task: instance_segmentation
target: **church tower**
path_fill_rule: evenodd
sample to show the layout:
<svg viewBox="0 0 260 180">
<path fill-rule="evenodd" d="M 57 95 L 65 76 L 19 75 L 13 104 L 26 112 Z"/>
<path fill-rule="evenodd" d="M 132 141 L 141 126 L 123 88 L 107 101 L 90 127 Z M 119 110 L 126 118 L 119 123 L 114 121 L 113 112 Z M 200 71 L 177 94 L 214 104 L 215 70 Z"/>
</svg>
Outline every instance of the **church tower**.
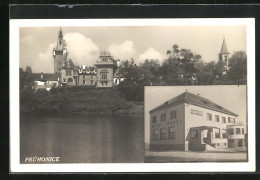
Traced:
<svg viewBox="0 0 260 180">
<path fill-rule="evenodd" d="M 68 52 L 67 54 L 66 44 L 65 40 L 63 38 L 63 33 L 61 27 L 58 34 L 56 49 L 54 46 L 53 50 L 54 64 L 54 73 L 58 73 L 60 68 L 61 68 L 65 65 L 63 64 L 67 64 L 67 56 Z"/>
<path fill-rule="evenodd" d="M 226 69 L 228 69 L 228 62 L 230 53 L 227 51 L 227 47 L 226 44 L 225 39 L 224 37 L 223 41 L 220 53 L 219 54 L 219 61 L 224 61 L 225 63 Z"/>
</svg>

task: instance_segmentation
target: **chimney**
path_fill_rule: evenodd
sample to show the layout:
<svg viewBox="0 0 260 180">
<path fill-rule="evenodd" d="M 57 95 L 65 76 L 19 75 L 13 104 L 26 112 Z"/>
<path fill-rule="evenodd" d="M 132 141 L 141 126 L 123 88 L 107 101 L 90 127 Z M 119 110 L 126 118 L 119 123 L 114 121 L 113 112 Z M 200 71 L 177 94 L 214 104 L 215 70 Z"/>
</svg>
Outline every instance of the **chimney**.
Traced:
<svg viewBox="0 0 260 180">
<path fill-rule="evenodd" d="M 41 79 L 43 79 L 43 72 L 41 72 Z"/>
</svg>

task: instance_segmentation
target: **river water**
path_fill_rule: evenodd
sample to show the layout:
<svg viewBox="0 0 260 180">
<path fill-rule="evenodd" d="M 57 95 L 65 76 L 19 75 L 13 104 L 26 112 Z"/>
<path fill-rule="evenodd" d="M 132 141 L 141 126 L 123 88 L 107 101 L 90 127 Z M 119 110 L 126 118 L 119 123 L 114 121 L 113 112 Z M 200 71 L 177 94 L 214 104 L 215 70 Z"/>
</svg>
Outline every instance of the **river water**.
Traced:
<svg viewBox="0 0 260 180">
<path fill-rule="evenodd" d="M 44 157 L 49 156 L 60 157 L 60 163 L 131 163 L 144 162 L 144 123 L 143 116 L 109 116 L 105 115 L 101 116 L 88 116 L 64 117 L 21 117 L 20 122 L 20 162 L 25 164 L 25 157 Z"/>
</svg>

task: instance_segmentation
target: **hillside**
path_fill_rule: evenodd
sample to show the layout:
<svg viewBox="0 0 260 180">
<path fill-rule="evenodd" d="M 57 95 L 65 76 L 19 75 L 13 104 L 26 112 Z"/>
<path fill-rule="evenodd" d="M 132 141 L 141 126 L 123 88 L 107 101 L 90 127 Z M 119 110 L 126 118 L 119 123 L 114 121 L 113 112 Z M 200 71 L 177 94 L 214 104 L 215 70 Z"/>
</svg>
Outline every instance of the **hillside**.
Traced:
<svg viewBox="0 0 260 180">
<path fill-rule="evenodd" d="M 107 89 L 83 87 L 72 87 L 68 88 L 57 88 L 53 89 L 49 92 L 43 89 L 36 91 L 26 89 L 22 89 L 20 95 L 20 109 L 21 113 L 29 113 L 58 115 L 77 114 L 139 114 L 143 113 L 143 102 L 133 102 L 127 101 L 124 97 L 124 95 L 120 93 L 118 89 L 108 88 Z"/>
</svg>

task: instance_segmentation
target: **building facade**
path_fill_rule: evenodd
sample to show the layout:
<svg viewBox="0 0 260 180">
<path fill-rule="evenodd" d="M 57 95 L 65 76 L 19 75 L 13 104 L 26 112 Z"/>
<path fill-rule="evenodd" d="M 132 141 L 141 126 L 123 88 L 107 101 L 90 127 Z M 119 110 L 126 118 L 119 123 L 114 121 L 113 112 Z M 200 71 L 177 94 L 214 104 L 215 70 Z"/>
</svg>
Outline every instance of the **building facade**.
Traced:
<svg viewBox="0 0 260 180">
<path fill-rule="evenodd" d="M 57 74 L 49 74 L 37 73 L 33 73 L 31 74 L 34 82 L 34 88 L 35 90 L 42 89 L 50 90 L 52 88 L 58 87 L 59 85 L 59 75 Z"/>
<path fill-rule="evenodd" d="M 109 52 L 102 51 L 95 65 L 97 69 L 97 73 L 96 84 L 97 87 L 113 87 L 114 85 L 114 77 L 118 67 L 117 65 L 117 61 L 113 59 Z"/>
<path fill-rule="evenodd" d="M 59 85 L 64 87 L 71 86 L 85 86 L 108 87 L 112 87 L 117 85 L 125 79 L 117 74 L 119 65 L 118 61 L 114 60 L 112 56 L 111 56 L 109 52 L 102 51 L 94 67 L 88 67 L 84 65 L 80 66 L 75 66 L 72 60 L 67 60 L 68 52 L 66 48 L 66 43 L 63 37 L 63 33 L 61 27 L 58 34 L 58 35 L 56 48 L 55 46 L 53 50 L 54 66 L 54 74 L 58 74 L 60 81 Z"/>
<path fill-rule="evenodd" d="M 75 68 L 74 64 L 71 59 L 68 61 L 64 62 L 63 66 L 61 67 L 59 71 L 60 81 L 60 85 L 63 86 L 67 86 L 65 87 L 72 86 L 76 86 L 77 84 L 78 75 L 76 71 L 75 72 Z"/>
<path fill-rule="evenodd" d="M 87 67 L 83 65 L 79 67 L 77 73 L 78 71 L 78 85 L 81 86 L 96 86 L 96 77 L 97 79 L 96 67 Z"/>
<path fill-rule="evenodd" d="M 229 139 L 244 139 L 244 127 L 240 126 L 242 136 L 236 137 L 229 136 L 228 131 L 229 127 L 236 125 L 238 115 L 205 98 L 193 94 L 188 92 L 186 92 L 168 101 L 156 108 L 150 111 L 150 150 L 171 150 L 198 151 L 211 150 L 231 147 L 235 147 L 235 145 L 229 145 L 232 141 Z"/>
</svg>

